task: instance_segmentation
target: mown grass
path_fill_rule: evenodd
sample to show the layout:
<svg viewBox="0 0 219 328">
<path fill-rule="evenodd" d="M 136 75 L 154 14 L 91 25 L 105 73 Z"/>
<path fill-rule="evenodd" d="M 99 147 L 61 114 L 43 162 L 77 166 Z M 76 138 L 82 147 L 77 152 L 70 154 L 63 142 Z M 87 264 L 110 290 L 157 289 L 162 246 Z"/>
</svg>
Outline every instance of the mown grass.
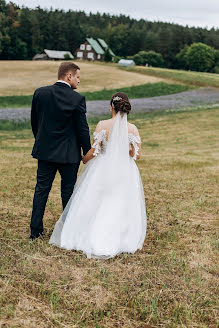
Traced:
<svg viewBox="0 0 219 328">
<path fill-rule="evenodd" d="M 151 83 L 123 88 L 112 89 L 108 90 L 106 89 L 99 91 L 89 92 L 85 92 L 81 93 L 86 96 L 86 100 L 109 100 L 114 93 L 119 91 L 124 92 L 128 94 L 130 98 L 144 98 L 165 95 L 177 93 L 189 90 L 192 88 L 186 85 L 174 84 L 170 84 L 162 82 L 156 83 Z M 31 107 L 32 95 L 22 95 L 20 96 L 0 96 L 0 108 Z"/>
<path fill-rule="evenodd" d="M 0 108 L 15 108 L 30 107 L 32 102 L 32 99 L 33 95 L 23 95 L 19 96 L 0 96 Z"/>
<path fill-rule="evenodd" d="M 205 111 L 208 109 L 212 109 L 218 107 L 217 103 L 214 105 L 207 105 L 195 107 L 190 107 L 175 109 L 165 110 L 153 111 L 145 113 L 144 111 L 136 113 L 131 112 L 129 115 L 129 120 L 133 122 L 138 121 L 138 125 L 139 124 L 139 120 L 144 120 L 144 121 L 148 120 L 153 121 L 151 120 L 157 119 L 164 116 L 174 115 L 176 113 L 185 113 L 201 111 Z M 24 120 L 26 119 L 22 120 L 0 120 L 0 131 L 18 131 L 27 129 L 31 129 L 31 125 L 30 120 Z M 109 112 L 108 114 L 104 114 L 97 116 L 95 115 L 87 116 L 87 120 L 89 125 L 95 125 L 101 120 L 109 119 L 111 117 Z"/>
<path fill-rule="evenodd" d="M 197 86 L 215 87 L 219 87 L 219 74 L 209 73 L 199 72 L 189 71 L 179 70 L 149 67 L 137 66 L 133 67 L 120 67 L 120 69 L 125 70 L 130 72 L 134 72 L 144 74 L 148 76 L 151 76 L 163 78 L 190 85 Z"/>
<path fill-rule="evenodd" d="M 219 157 L 218 150 L 218 134 L 219 108 L 205 109 L 206 110 L 173 113 L 139 114 L 129 118 L 138 126 L 142 139 L 143 157 L 138 163 L 142 178 L 146 199 L 148 219 L 148 230 L 143 249 L 132 255 L 123 254 L 107 261 L 89 260 L 80 252 L 62 250 L 49 245 L 48 241 L 55 223 L 61 214 L 60 185 L 60 176 L 56 177 L 48 202 L 44 218 L 45 228 L 45 238 L 31 243 L 28 239 L 33 192 L 35 187 L 36 161 L 30 157 L 33 140 L 30 129 L 12 131 L 0 130 L 0 153 L 1 187 L 0 194 L 1 210 L 0 217 L 1 221 L 0 312 L 0 320 L 2 327 L 46 327 L 95 327 L 154 328 L 191 327 L 212 328 L 218 326 L 218 256 L 219 248 L 217 232 L 218 226 L 217 216 L 218 176 Z M 94 118 L 90 123 L 92 133 L 95 125 Z"/>
<path fill-rule="evenodd" d="M 30 121 L 28 120 L 17 120 L 19 121 L 11 120 L 12 121 L 4 120 L 0 120 L 0 132 L 1 130 L 6 131 L 15 131 L 19 130 L 30 129 L 31 127 Z"/>
<path fill-rule="evenodd" d="M 23 60 L 16 61 L 10 60 L 6 61 L 0 60 L 0 69 L 1 73 L 0 78 L 0 96 L 28 95 L 33 94 L 34 90 L 42 86 L 53 84 L 57 81 L 57 74 L 60 61 L 31 61 Z M 155 77 L 142 75 L 142 74 L 126 72 L 118 69 L 118 65 L 94 62 L 82 61 L 78 61 L 77 64 L 79 65 L 81 73 L 81 81 L 79 89 L 80 92 L 95 91 L 106 89 L 120 88 L 130 86 L 163 81 L 163 79 Z"/>
<path fill-rule="evenodd" d="M 113 94 L 119 91 L 123 92 L 128 94 L 130 99 L 139 98 L 145 98 L 159 96 L 166 95 L 183 92 L 191 89 L 192 88 L 186 85 L 174 84 L 168 84 L 163 82 L 160 82 L 156 83 L 149 83 L 142 85 L 123 88 L 120 88 L 108 90 L 103 90 L 96 92 L 88 92 L 83 94 L 85 95 L 87 100 L 106 100 L 110 99 Z"/>
</svg>

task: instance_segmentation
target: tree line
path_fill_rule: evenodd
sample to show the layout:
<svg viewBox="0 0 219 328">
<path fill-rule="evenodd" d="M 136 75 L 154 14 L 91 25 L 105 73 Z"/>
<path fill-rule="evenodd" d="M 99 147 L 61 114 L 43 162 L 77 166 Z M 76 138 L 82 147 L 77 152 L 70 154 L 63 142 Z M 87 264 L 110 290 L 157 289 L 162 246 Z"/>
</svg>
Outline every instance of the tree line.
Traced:
<svg viewBox="0 0 219 328">
<path fill-rule="evenodd" d="M 219 29 L 213 29 L 208 30 L 204 28 L 186 27 L 175 24 L 159 22 L 151 22 L 143 19 L 137 20 L 124 15 L 115 16 L 107 14 L 93 13 L 87 14 L 82 11 L 45 10 L 39 7 L 32 9 L 25 7 L 20 7 L 12 2 L 8 3 L 4 0 L 0 0 L 0 59 L 31 59 L 37 53 L 41 53 L 43 49 L 68 50 L 74 52 L 85 39 L 86 37 L 103 38 L 116 55 L 120 57 L 126 57 L 133 56 L 142 52 L 153 52 L 161 54 L 162 58 L 160 58 L 163 67 L 174 68 L 188 68 L 188 66 L 182 67 L 183 60 L 179 61 L 178 54 L 194 43 L 202 43 L 215 49 L 219 49 Z"/>
</svg>

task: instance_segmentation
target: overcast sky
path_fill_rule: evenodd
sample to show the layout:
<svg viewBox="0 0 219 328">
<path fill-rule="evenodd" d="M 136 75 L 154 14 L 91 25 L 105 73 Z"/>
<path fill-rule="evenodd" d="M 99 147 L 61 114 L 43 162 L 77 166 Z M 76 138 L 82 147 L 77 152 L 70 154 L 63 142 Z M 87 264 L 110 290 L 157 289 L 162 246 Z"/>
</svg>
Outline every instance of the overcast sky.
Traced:
<svg viewBox="0 0 219 328">
<path fill-rule="evenodd" d="M 91 12 L 95 13 L 98 11 L 101 13 L 105 12 L 106 13 L 119 15 L 120 14 L 124 14 L 137 19 L 141 18 L 153 21 L 162 21 L 181 24 L 182 25 L 197 26 L 210 28 L 212 27 L 219 28 L 219 0 L 139 0 L 112 0 L 108 1 L 100 0 L 24 0 L 13 0 L 11 1 L 21 6 L 23 5 L 32 8 L 39 6 L 43 8 L 50 8 L 68 10 L 83 10 L 86 12 Z"/>
</svg>

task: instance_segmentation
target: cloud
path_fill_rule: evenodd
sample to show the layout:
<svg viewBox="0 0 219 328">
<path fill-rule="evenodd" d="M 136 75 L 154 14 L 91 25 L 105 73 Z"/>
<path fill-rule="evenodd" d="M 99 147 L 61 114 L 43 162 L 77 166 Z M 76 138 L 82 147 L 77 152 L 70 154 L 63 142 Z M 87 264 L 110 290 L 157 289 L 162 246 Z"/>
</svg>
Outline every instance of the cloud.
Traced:
<svg viewBox="0 0 219 328">
<path fill-rule="evenodd" d="M 161 21 L 178 23 L 183 25 L 209 27 L 215 27 L 219 28 L 219 21 L 218 17 L 219 9 L 219 0 L 185 0 L 181 1 L 173 0 L 155 0 L 151 1 L 145 0 L 119 0 L 112 0 L 108 2 L 101 0 L 95 0 L 91 1 L 85 0 L 65 0 L 61 2 L 58 0 L 14 0 L 15 4 L 22 5 L 33 8 L 40 5 L 43 8 L 49 8 L 51 7 L 66 10 L 83 10 L 87 12 L 96 12 L 113 14 L 117 15 L 124 14 L 134 18 L 141 19 L 141 18 L 154 21 Z"/>
</svg>

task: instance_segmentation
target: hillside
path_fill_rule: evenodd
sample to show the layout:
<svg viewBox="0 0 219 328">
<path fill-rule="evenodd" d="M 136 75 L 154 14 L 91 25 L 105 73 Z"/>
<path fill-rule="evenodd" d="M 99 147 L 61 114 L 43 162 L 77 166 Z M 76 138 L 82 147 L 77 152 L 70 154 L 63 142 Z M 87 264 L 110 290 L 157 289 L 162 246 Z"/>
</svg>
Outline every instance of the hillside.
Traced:
<svg viewBox="0 0 219 328">
<path fill-rule="evenodd" d="M 215 87 L 219 88 L 219 74 L 209 73 L 203 72 L 199 72 L 180 70 L 169 69 L 153 67 L 146 67 L 140 66 L 136 67 L 121 67 L 120 69 L 124 70 L 124 71 L 136 73 L 140 73 L 145 75 L 148 76 L 166 79 L 169 81 L 175 81 L 175 83 L 181 83 L 189 85 L 200 86 Z"/>
<path fill-rule="evenodd" d="M 33 93 L 36 88 L 55 83 L 57 79 L 57 73 L 60 62 L 58 61 L 0 61 L 0 69 L 1 73 L 0 78 L 0 96 L 21 95 L 28 95 Z M 148 83 L 156 83 L 164 80 L 164 79 L 157 77 L 143 75 L 139 73 L 129 72 L 119 70 L 116 65 L 86 62 L 77 62 L 81 69 L 81 83 L 78 90 L 79 92 L 94 91 L 126 87 Z"/>
</svg>

